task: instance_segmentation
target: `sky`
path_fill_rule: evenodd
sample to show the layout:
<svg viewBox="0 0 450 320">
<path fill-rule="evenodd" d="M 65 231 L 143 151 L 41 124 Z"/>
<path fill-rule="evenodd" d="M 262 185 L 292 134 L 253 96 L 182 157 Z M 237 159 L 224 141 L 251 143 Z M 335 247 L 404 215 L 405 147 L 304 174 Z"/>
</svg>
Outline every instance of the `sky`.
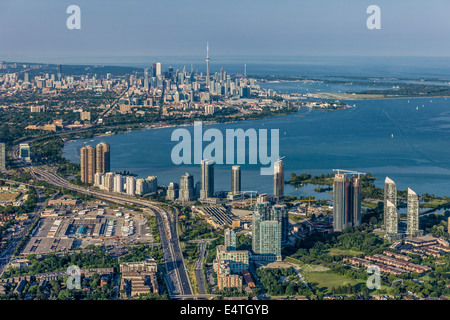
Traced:
<svg viewBox="0 0 450 320">
<path fill-rule="evenodd" d="M 0 60 L 38 62 L 49 62 L 54 59 L 67 63 L 84 59 L 100 62 L 115 57 L 153 56 L 157 57 L 190 55 L 203 57 L 209 40 L 211 55 L 216 56 L 450 56 L 450 1 L 446 0 L 339 0 L 138 0 L 0 0 Z M 65 12 L 69 5 L 78 5 L 81 10 L 81 30 L 69 30 L 65 24 L 70 15 Z M 365 24 L 370 15 L 366 11 L 369 5 L 378 5 L 381 10 L 381 30 L 369 30 Z"/>
</svg>

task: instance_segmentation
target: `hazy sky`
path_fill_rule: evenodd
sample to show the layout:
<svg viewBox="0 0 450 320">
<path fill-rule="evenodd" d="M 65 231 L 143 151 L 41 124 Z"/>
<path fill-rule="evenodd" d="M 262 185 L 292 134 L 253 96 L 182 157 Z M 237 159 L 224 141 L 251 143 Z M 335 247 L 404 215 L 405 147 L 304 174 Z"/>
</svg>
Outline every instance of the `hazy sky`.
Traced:
<svg viewBox="0 0 450 320">
<path fill-rule="evenodd" d="M 28 61 L 45 57 L 61 56 L 66 61 L 72 57 L 87 56 L 100 57 L 156 55 L 164 56 L 177 55 L 205 55 L 206 40 L 210 41 L 211 55 L 278 55 L 369 56 L 450 56 L 450 0 L 419 1 L 415 0 L 253 0 L 107 0 L 0 0 L 0 59 L 29 57 Z M 81 30 L 70 30 L 66 28 L 67 7 L 74 4 L 81 8 Z M 367 7 L 374 4 L 381 8 L 381 30 L 370 30 L 366 27 Z"/>
</svg>

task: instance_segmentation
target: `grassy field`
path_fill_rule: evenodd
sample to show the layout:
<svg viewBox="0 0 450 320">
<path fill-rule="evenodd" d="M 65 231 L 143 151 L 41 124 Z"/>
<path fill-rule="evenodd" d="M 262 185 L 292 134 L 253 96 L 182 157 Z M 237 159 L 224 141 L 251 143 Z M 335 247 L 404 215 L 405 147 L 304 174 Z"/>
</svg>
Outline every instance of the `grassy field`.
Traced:
<svg viewBox="0 0 450 320">
<path fill-rule="evenodd" d="M 285 261 L 299 266 L 300 267 L 302 272 L 322 272 L 329 271 L 330 269 L 326 267 L 319 265 L 308 264 L 301 261 L 297 259 L 291 257 L 287 257 L 286 256 Z"/>
<path fill-rule="evenodd" d="M 360 289 L 360 286 L 365 285 L 365 281 L 357 279 L 351 279 L 341 275 L 331 272 L 329 268 L 319 265 L 307 264 L 297 259 L 290 257 L 286 257 L 286 261 L 297 265 L 301 268 L 300 272 L 304 277 L 308 283 L 317 283 L 319 290 L 323 293 L 331 293 L 332 288 L 344 285 L 348 283 L 353 286 L 357 285 L 357 289 Z M 346 250 L 332 249 L 335 254 L 359 254 L 359 253 Z"/>
<path fill-rule="evenodd" d="M 354 287 L 356 284 L 358 291 L 361 286 L 365 285 L 365 281 L 356 279 L 351 279 L 341 275 L 330 272 L 300 272 L 305 278 L 308 283 L 316 283 L 319 289 L 323 293 L 332 293 L 331 290 L 332 288 L 344 285 L 348 283 Z"/>
</svg>

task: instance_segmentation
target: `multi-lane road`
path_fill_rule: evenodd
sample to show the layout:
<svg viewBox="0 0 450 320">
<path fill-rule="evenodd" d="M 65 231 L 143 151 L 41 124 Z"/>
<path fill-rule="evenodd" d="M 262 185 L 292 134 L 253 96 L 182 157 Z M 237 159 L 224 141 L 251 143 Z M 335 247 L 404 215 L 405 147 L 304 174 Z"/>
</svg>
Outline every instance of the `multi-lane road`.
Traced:
<svg viewBox="0 0 450 320">
<path fill-rule="evenodd" d="M 205 257 L 206 253 L 206 247 L 207 241 L 203 241 L 199 243 L 199 254 L 198 259 L 196 262 L 195 270 L 195 274 L 199 291 L 199 294 L 206 294 L 206 290 L 205 279 L 203 272 L 203 261 Z"/>
<path fill-rule="evenodd" d="M 17 145 L 12 150 L 11 154 L 19 167 L 26 171 L 30 172 L 36 179 L 44 181 L 57 187 L 71 190 L 108 201 L 124 204 L 136 204 L 148 208 L 156 215 L 166 269 L 166 279 L 170 296 L 175 296 L 179 295 L 186 296 L 192 295 L 192 289 L 184 262 L 182 253 L 179 241 L 177 224 L 178 220 L 178 212 L 176 208 L 169 206 L 170 210 L 164 209 L 159 203 L 141 199 L 125 195 L 105 192 L 83 187 L 72 184 L 54 173 L 34 167 L 25 163 L 20 159 Z"/>
</svg>

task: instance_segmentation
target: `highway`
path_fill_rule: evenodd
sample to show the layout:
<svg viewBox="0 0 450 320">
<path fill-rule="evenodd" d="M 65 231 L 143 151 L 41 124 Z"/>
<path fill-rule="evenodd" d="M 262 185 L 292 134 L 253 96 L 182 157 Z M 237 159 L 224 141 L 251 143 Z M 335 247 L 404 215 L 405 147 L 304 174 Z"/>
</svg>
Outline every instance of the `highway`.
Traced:
<svg viewBox="0 0 450 320">
<path fill-rule="evenodd" d="M 11 155 L 14 159 L 19 167 L 26 171 L 30 172 L 36 179 L 44 181 L 59 188 L 63 188 L 85 194 L 108 201 L 124 204 L 134 204 L 146 207 L 155 213 L 158 225 L 163 253 L 167 274 L 166 279 L 168 283 L 169 296 L 178 296 L 176 295 L 188 296 L 192 295 L 192 290 L 185 266 L 179 241 L 177 224 L 178 220 L 178 212 L 176 208 L 168 205 L 172 210 L 169 212 L 162 208 L 158 203 L 129 196 L 90 189 L 72 184 L 54 173 L 37 168 L 23 162 L 19 157 L 18 146 L 16 146 L 11 150 Z"/>
<path fill-rule="evenodd" d="M 203 261 L 205 257 L 206 251 L 206 242 L 204 241 L 199 243 L 199 256 L 197 261 L 196 262 L 195 270 L 195 274 L 199 291 L 199 294 L 206 294 L 206 290 L 205 279 L 203 272 Z"/>
</svg>

